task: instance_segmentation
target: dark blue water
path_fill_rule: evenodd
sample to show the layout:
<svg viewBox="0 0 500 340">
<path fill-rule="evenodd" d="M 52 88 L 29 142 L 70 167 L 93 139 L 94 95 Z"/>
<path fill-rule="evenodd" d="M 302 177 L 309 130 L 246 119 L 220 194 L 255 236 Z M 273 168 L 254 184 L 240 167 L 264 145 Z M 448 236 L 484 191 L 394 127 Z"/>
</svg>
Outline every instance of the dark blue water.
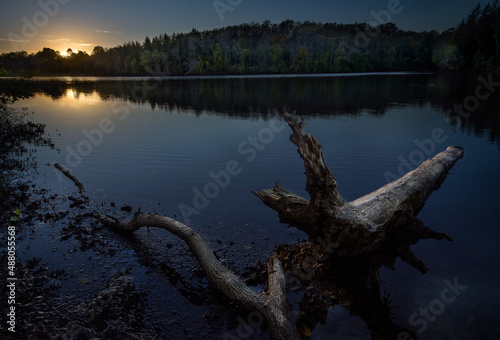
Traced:
<svg viewBox="0 0 500 340">
<path fill-rule="evenodd" d="M 267 259 L 276 245 L 304 239 L 306 234 L 280 223 L 275 213 L 249 192 L 272 187 L 276 181 L 298 194 L 306 197 L 302 162 L 289 138 L 290 132 L 278 116 L 284 109 L 305 115 L 307 132 L 314 134 L 322 145 L 326 161 L 338 181 L 341 194 L 348 200 L 353 200 L 384 185 L 450 145 L 460 145 L 467 151 L 439 189 L 429 199 L 419 216 L 430 228 L 450 234 L 454 242 L 423 240 L 412 248 L 431 270 L 424 276 L 404 262 L 397 262 L 396 270 L 382 269 L 382 292 L 390 293 L 395 322 L 416 332 L 423 339 L 496 339 L 500 337 L 500 328 L 496 317 L 500 302 L 498 286 L 500 261 L 499 241 L 500 138 L 500 88 L 495 87 L 487 100 L 478 101 L 467 119 L 454 120 L 446 112 L 456 104 L 463 105 L 481 83 L 477 75 L 458 77 L 400 74 L 396 75 L 358 75 L 354 77 L 326 77 L 147 80 L 67 79 L 63 82 L 42 80 L 35 81 L 28 99 L 16 103 L 34 112 L 32 119 L 44 123 L 59 151 L 40 147 L 37 156 L 40 183 L 63 193 L 75 188 L 67 178 L 60 179 L 49 165 L 57 161 L 73 172 L 86 186 L 89 196 L 103 202 L 115 201 L 175 216 L 202 233 L 210 241 L 235 242 L 229 253 L 230 261 L 248 264 Z M 329 309 L 327 323 L 312 330 L 312 339 L 331 339 L 370 338 L 363 320 L 350 316 L 344 306 Z M 459 294 L 441 296 L 447 282 L 460 284 Z M 187 320 L 201 318 L 202 310 L 182 316 Z M 212 331 L 215 336 L 227 331 L 223 328 Z"/>
</svg>

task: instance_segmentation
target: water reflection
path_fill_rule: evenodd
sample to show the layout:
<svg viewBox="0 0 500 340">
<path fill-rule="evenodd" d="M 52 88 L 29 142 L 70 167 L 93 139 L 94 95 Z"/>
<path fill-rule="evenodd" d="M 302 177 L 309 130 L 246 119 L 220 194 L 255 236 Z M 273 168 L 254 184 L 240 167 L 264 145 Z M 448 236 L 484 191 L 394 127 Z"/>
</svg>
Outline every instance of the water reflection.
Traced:
<svg viewBox="0 0 500 340">
<path fill-rule="evenodd" d="M 445 113 L 456 104 L 463 104 L 467 97 L 473 95 L 478 84 L 478 75 L 442 76 L 437 75 L 357 76 L 353 77 L 276 78 L 194 79 L 138 79 L 127 81 L 103 79 L 77 80 L 70 78 L 61 81 L 47 80 L 16 82 L 9 80 L 0 80 L 0 91 L 20 98 L 44 96 L 44 101 L 50 104 L 52 100 L 60 106 L 75 108 L 74 112 L 89 120 L 87 125 L 66 124 L 63 136 L 68 136 L 72 128 L 77 139 L 66 141 L 72 148 L 80 141 L 82 128 L 93 129 L 99 119 L 109 111 L 111 101 L 130 103 L 143 106 L 148 115 L 129 116 L 129 126 L 120 126 L 113 138 L 123 136 L 116 145 L 124 145 L 121 152 L 112 149 L 113 143 L 107 141 L 93 154 L 94 158 L 77 170 L 86 175 L 90 187 L 101 188 L 95 178 L 102 177 L 108 182 L 119 179 L 109 192 L 123 193 L 118 190 L 126 181 L 128 186 L 134 185 L 134 181 L 127 178 L 142 178 L 129 173 L 132 167 L 109 156 L 130 153 L 135 157 L 140 153 L 146 159 L 149 154 L 165 154 L 165 161 L 160 164 L 145 162 L 147 169 L 161 169 L 163 175 L 149 178 L 151 182 L 161 177 L 150 191 L 142 182 L 131 188 L 129 192 L 142 192 L 151 200 L 168 192 L 158 187 L 159 183 L 170 190 L 170 195 L 180 202 L 192 200 L 191 187 L 203 185 L 202 175 L 219 168 L 219 162 L 208 164 L 207 159 L 220 155 L 220 164 L 225 164 L 232 155 L 226 150 L 235 151 L 242 138 L 258 130 L 256 126 L 249 130 L 242 130 L 240 134 L 217 143 L 231 146 L 223 149 L 216 143 L 208 144 L 213 151 L 207 158 L 201 158 L 193 167 L 201 171 L 182 178 L 176 171 L 167 172 L 168 166 L 179 165 L 179 159 L 196 159 L 199 154 L 189 152 L 183 145 L 199 140 L 200 131 L 204 126 L 206 135 L 213 135 L 215 130 L 226 137 L 239 126 L 235 123 L 250 123 L 208 117 L 199 120 L 185 114 L 179 122 L 169 119 L 168 124 L 158 119 L 146 127 L 136 136 L 132 132 L 139 129 L 137 123 L 155 117 L 146 107 L 172 112 L 194 112 L 199 115 L 213 115 L 248 119 L 259 118 L 271 118 L 286 109 L 310 116 L 339 116 L 356 118 L 368 112 L 371 120 L 362 120 L 348 132 L 350 139 L 346 139 L 339 149 L 346 149 L 346 155 L 362 159 L 370 155 L 360 153 L 360 148 L 366 150 L 366 143 L 358 149 L 354 141 L 360 141 L 380 116 L 386 118 L 401 114 L 395 110 L 386 115 L 390 109 L 401 107 L 432 107 L 450 119 L 450 124 L 468 134 L 488 135 L 490 142 L 499 144 L 500 120 L 498 113 L 500 101 L 499 91 L 493 92 L 489 99 L 481 102 L 476 110 L 456 124 L 452 113 Z M 299 304 L 300 312 L 298 322 L 305 335 L 307 330 L 317 333 L 321 329 L 319 325 L 333 309 L 341 305 L 348 307 L 351 314 L 358 315 L 369 328 L 373 338 L 389 338 L 406 330 L 392 321 L 389 298 L 381 293 L 377 278 L 380 265 L 361 265 L 345 267 L 343 271 L 336 268 L 335 283 L 331 277 L 329 287 L 316 285 L 316 290 L 322 287 L 323 291 L 306 291 Z M 203 293 L 193 290 L 189 280 L 188 275 L 180 276 L 168 264 L 162 268 L 166 272 L 165 277 L 192 304 L 197 306 L 199 297 L 203 298 Z M 251 173 L 252 168 L 246 168 L 245 186 L 241 191 L 250 198 L 247 187 L 255 189 L 270 181 L 282 179 L 274 174 L 265 179 L 263 174 L 269 172 L 271 162 L 266 162 L 262 167 L 262 172 Z M 465 173 L 463 181 L 475 178 L 489 178 L 484 173 L 474 176 L 478 170 L 491 165 L 492 179 L 497 177 L 495 171 L 498 167 L 480 159 L 482 154 L 477 154 L 477 161 L 464 164 L 458 176 Z M 485 189 L 470 192 L 469 197 L 475 197 L 475 205 L 489 207 L 495 196 L 484 194 Z M 377 126 L 373 134 L 387 134 L 388 126 L 403 133 L 408 131 L 407 127 L 389 120 Z M 486 213 L 477 212 L 473 222 L 478 226 L 493 227 Z M 452 200 L 463 194 L 462 182 L 460 187 L 441 198 L 443 202 L 457 203 Z M 449 249 L 444 250 L 450 258 L 465 253 L 494 248 L 473 246 L 466 252 L 462 247 L 454 254 L 448 253 Z M 261 236 L 252 231 L 242 229 L 241 239 L 258 241 Z M 445 206 L 436 216 L 443 215 L 443 210 L 459 217 L 463 209 Z M 262 222 L 255 215 L 250 218 L 245 215 L 232 219 L 228 224 L 239 218 L 245 223 L 250 220 L 257 225 Z M 389 138 L 387 143 L 375 143 L 371 155 L 377 149 L 383 150 L 389 143 L 394 144 L 395 136 Z M 232 201 L 235 210 L 245 211 L 248 207 L 247 201 Z M 185 180 L 188 193 L 184 197 L 175 185 Z M 435 128 L 432 120 L 422 129 L 424 138 L 428 138 L 428 132 Z M 274 237 L 284 232 L 269 227 L 266 236 Z M 466 227 L 457 222 L 453 227 L 453 237 Z M 214 210 L 220 215 L 225 203 L 213 202 Z M 383 163 L 381 173 L 376 174 L 381 180 L 383 171 L 397 168 L 398 164 L 390 167 Z M 241 195 L 236 181 L 230 188 L 235 197 Z M 330 127 L 323 135 L 333 134 L 346 127 L 340 126 L 336 130 Z M 209 224 L 210 212 L 206 211 L 201 223 Z M 478 267 L 475 262 L 463 267 L 464 272 Z M 292 173 L 288 162 L 279 173 Z M 471 183 L 464 188 L 482 188 L 482 184 Z M 370 176 L 365 172 L 352 182 L 360 181 Z M 410 110 L 416 118 L 426 110 Z M 58 121 L 66 119 L 68 115 L 53 114 Z M 94 103 L 102 103 L 91 111 L 85 109 Z M 278 149 L 275 154 L 288 154 L 288 149 Z M 144 141 L 134 150 L 134 139 Z M 364 165 L 356 164 L 355 169 L 369 169 Z M 165 116 L 160 113 L 155 116 L 174 119 L 174 115 Z M 187 139 L 173 138 L 174 134 L 184 135 Z M 497 181 L 488 182 L 487 188 L 494 187 Z M 267 225 L 269 221 L 266 214 L 261 225 Z M 415 120 L 408 121 L 405 115 L 405 123 L 417 125 Z M 438 263 L 428 265 L 437 272 Z M 452 276 L 462 270 L 454 266 Z M 106 163 L 110 168 L 101 167 L 99 173 L 95 169 Z M 482 263 L 486 256 L 481 254 L 478 261 Z M 159 137 L 173 137 L 167 142 Z M 55 107 L 49 106 L 46 111 L 55 111 Z M 374 162 L 369 165 L 374 168 L 379 164 Z M 213 231 L 218 236 L 225 231 Z M 323 143 L 328 144 L 327 139 L 320 138 Z M 345 170 L 354 178 L 353 171 Z M 426 221 L 435 221 L 427 215 Z M 149 138 L 143 138 L 141 133 L 147 134 Z M 349 149 L 345 146 L 350 143 L 354 144 Z M 399 298 L 397 304 L 406 303 Z M 443 224 L 436 223 L 437 230 Z M 321 119 L 316 125 L 324 124 Z M 119 172 L 126 168 L 128 173 Z M 166 150 L 174 155 L 169 157 Z M 202 178 L 194 184 L 194 179 Z M 66 144 L 56 145 L 63 148 Z"/>
<path fill-rule="evenodd" d="M 382 267 L 395 269 L 395 263 L 398 258 L 418 269 L 424 274 L 428 272 L 428 267 L 411 252 L 410 247 L 425 239 L 452 240 L 448 235 L 436 232 L 429 228 L 418 218 L 412 218 L 390 233 L 384 247 L 366 254 L 349 259 L 337 257 L 323 246 L 312 242 L 289 245 L 278 245 L 277 251 L 282 259 L 288 275 L 288 283 L 301 289 L 305 286 L 305 292 L 299 304 L 299 311 L 297 319 L 297 325 L 302 336 L 309 336 L 319 324 L 324 324 L 327 320 L 329 308 L 340 305 L 347 308 L 351 316 L 359 316 L 365 324 L 372 339 L 418 339 L 416 332 L 393 321 L 395 315 L 393 311 L 394 307 L 389 295 L 381 295 L 380 278 L 380 271 Z M 352 334 L 346 338 L 353 338 Z"/>
<path fill-rule="evenodd" d="M 388 109 L 396 107 L 415 106 L 421 107 L 429 105 L 448 114 L 451 124 L 469 133 L 488 134 L 491 142 L 498 142 L 500 135 L 500 115 L 496 114 L 500 105 L 500 96 L 495 87 L 487 100 L 481 101 L 477 108 L 466 117 L 460 117 L 459 123 L 454 119 L 453 106 L 462 104 L 466 98 L 475 94 L 477 86 L 481 84 L 479 77 L 486 79 L 491 75 L 464 74 L 449 76 L 426 74 L 372 75 L 349 77 L 300 77 L 274 78 L 195 78 L 181 79 L 149 78 L 129 80 L 118 78 L 109 80 L 104 78 L 48 80 L 44 78 L 28 82 L 24 81 L 0 80 L 0 92 L 7 93 L 21 97 L 31 97 L 37 94 L 43 94 L 57 100 L 68 98 L 75 98 L 89 100 L 109 100 L 115 98 L 124 99 L 137 104 L 149 105 L 154 109 L 169 111 L 185 111 L 189 109 L 198 114 L 207 113 L 247 118 L 252 117 L 268 117 L 285 110 L 294 110 L 303 115 L 347 115 L 356 116 L 363 112 L 368 112 L 373 115 L 384 115 Z"/>
<path fill-rule="evenodd" d="M 34 154 L 37 151 L 32 147 L 41 146 L 49 146 L 55 148 L 50 139 L 45 136 L 44 132 L 45 126 L 42 124 L 37 124 L 30 121 L 26 117 L 26 112 L 15 110 L 9 106 L 17 101 L 20 97 L 6 94 L 0 92 L 0 198 L 4 195 L 9 178 L 11 174 L 16 171 L 24 171 L 35 168 L 37 163 Z"/>
</svg>

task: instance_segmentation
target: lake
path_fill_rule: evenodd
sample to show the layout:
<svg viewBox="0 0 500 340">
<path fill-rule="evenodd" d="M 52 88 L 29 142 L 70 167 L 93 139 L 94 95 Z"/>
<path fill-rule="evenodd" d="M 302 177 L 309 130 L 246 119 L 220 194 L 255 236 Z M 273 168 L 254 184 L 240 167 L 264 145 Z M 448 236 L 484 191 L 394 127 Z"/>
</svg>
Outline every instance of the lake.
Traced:
<svg viewBox="0 0 500 340">
<path fill-rule="evenodd" d="M 431 270 L 426 276 L 398 259 L 395 270 L 381 269 L 381 294 L 390 296 L 394 322 L 417 333 L 421 339 L 499 339 L 500 335 L 497 313 L 500 306 L 499 200 L 500 180 L 500 86 L 500 76 L 488 74 L 448 75 L 398 73 L 280 77 L 92 78 L 81 77 L 35 78 L 21 91 L 25 98 L 15 103 L 18 108 L 27 107 L 32 121 L 44 123 L 56 148 L 36 147 L 37 183 L 62 195 L 75 195 L 74 184 L 54 171 L 52 163 L 59 162 L 83 182 L 89 196 L 98 204 L 106 205 L 110 202 L 174 216 L 200 232 L 230 267 L 237 272 L 245 267 L 268 259 L 277 245 L 305 239 L 305 234 L 280 222 L 275 212 L 261 203 L 250 191 L 271 188 L 276 181 L 306 198 L 303 164 L 289 138 L 290 130 L 279 117 L 285 111 L 305 116 L 305 131 L 313 134 L 322 145 L 326 162 L 338 181 L 340 193 L 348 200 L 353 200 L 384 185 L 418 166 L 421 162 L 454 144 L 465 148 L 465 157 L 457 163 L 440 188 L 431 195 L 419 216 L 430 228 L 450 234 L 454 241 L 422 240 L 412 248 Z M 186 295 L 173 278 L 176 271 L 192 286 L 200 286 L 190 273 L 198 266 L 185 248 L 167 233 L 139 231 L 139 237 L 153 252 L 153 257 L 170 269 L 164 271 L 150 268 L 140 261 L 141 254 L 124 246 L 115 256 L 102 256 L 102 262 L 115 270 L 129 266 L 136 280 L 136 289 L 149 292 L 148 315 L 155 314 L 159 329 L 173 337 L 180 338 L 202 334 L 206 338 L 222 339 L 229 334 L 237 336 L 237 323 L 214 321 L 214 315 L 228 313 L 212 288 L 207 294 L 216 297 L 198 303 Z M 311 339 L 371 339 L 366 323 L 341 305 L 328 308 L 326 319 L 312 330 Z M 30 238 L 28 249 L 20 250 L 24 258 L 39 257 L 56 268 L 69 266 L 63 259 L 67 251 L 51 235 L 53 226 L 39 224 L 39 236 Z M 290 297 L 294 311 L 298 310 L 302 292 L 291 292 Z M 443 290 L 451 285 L 455 286 L 455 296 L 443 295 Z M 249 338 L 267 338 L 266 334 L 256 329 Z M 98 256 L 88 249 L 79 261 Z M 85 274 L 102 273 L 102 268 L 91 267 Z M 2 89 L 10 88 L 9 80 L 0 80 Z"/>
</svg>

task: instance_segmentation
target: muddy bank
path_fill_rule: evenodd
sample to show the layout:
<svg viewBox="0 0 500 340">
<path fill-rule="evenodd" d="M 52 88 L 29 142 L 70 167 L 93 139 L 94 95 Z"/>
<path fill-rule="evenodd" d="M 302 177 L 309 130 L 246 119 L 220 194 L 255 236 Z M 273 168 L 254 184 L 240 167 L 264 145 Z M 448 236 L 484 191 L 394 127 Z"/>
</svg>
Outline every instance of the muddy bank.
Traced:
<svg viewBox="0 0 500 340">
<path fill-rule="evenodd" d="M 83 203 L 74 201 L 75 188 L 48 188 L 39 178 L 38 169 L 51 164 L 37 164 L 36 147 L 56 148 L 45 133 L 43 124 L 30 123 L 28 110 L 18 111 L 10 108 L 22 95 L 0 95 L 0 256 L 3 268 L 0 272 L 0 294 L 2 298 L 0 316 L 0 339 L 86 339 L 90 338 L 123 339 L 146 338 L 150 339 L 173 338 L 216 338 L 230 329 L 238 327 L 237 317 L 247 317 L 239 308 L 231 304 L 218 292 L 208 285 L 201 271 L 185 246 L 164 234 L 145 232 L 130 236 L 116 234 L 103 227 L 96 218 L 96 212 L 125 218 L 138 210 L 125 202 L 91 201 Z M 226 256 L 230 245 L 220 244 L 213 240 L 215 250 Z M 236 260 L 227 260 L 236 266 Z M 157 207 L 145 207 L 151 211 Z"/>
<path fill-rule="evenodd" d="M 7 329 L 9 306 L 2 300 L 1 337 L 7 339 L 25 338 L 32 339 L 86 339 L 90 338 L 129 339 L 200 338 L 213 339 L 220 338 L 227 332 L 234 332 L 247 317 L 246 313 L 209 285 L 203 273 L 185 246 L 173 237 L 161 233 L 145 231 L 132 235 L 124 235 L 110 231 L 98 222 L 97 212 L 123 218 L 130 216 L 137 210 L 123 202 L 92 202 L 88 205 L 76 205 L 67 197 L 75 193 L 70 190 L 61 192 L 39 187 L 27 181 L 9 187 L 1 205 L 1 236 L 2 259 L 7 259 L 7 232 L 9 226 L 14 226 L 16 233 L 16 259 L 15 334 Z M 214 248 L 235 271 L 239 272 L 260 290 L 261 279 L 256 279 L 256 272 L 265 272 L 263 265 L 247 268 L 231 259 L 231 246 L 213 240 Z M 9 221 L 18 206 L 22 213 L 20 221 Z M 2 297 L 9 295 L 9 287 L 4 283 L 1 288 Z M 258 327 L 254 331 L 256 337 L 268 336 Z M 5 271 L 0 280 L 6 283 Z"/>
</svg>

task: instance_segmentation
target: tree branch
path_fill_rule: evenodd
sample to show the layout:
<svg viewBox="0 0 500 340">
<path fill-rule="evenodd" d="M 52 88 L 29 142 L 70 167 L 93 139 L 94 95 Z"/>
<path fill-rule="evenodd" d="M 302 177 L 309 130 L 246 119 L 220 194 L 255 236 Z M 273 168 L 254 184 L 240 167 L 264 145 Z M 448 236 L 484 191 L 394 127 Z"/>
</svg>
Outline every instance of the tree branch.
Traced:
<svg viewBox="0 0 500 340">
<path fill-rule="evenodd" d="M 306 173 L 306 190 L 309 194 L 311 198 L 311 206 L 319 212 L 324 209 L 331 210 L 346 204 L 346 202 L 337 190 L 337 182 L 327 166 L 322 151 L 322 147 L 314 136 L 304 132 L 304 119 L 299 120 L 296 115 L 291 115 L 285 112 L 284 119 L 292 129 L 293 133 L 289 139 L 297 146 L 299 155 L 303 159 Z"/>
<path fill-rule="evenodd" d="M 358 212 L 360 218 L 370 223 L 374 229 L 385 223 L 394 215 L 396 211 L 409 210 L 414 216 L 418 213 L 433 190 L 441 184 L 449 171 L 457 161 L 463 157 L 464 153 L 464 149 L 460 147 L 450 146 L 444 151 L 423 163 L 416 169 L 410 172 L 396 181 L 392 182 L 377 190 L 353 201 L 349 204 Z"/>
<path fill-rule="evenodd" d="M 287 299 L 285 276 L 279 258 L 275 255 L 268 265 L 269 289 L 269 295 L 257 294 L 252 290 L 241 280 L 224 266 L 217 258 L 201 236 L 191 228 L 167 216 L 138 213 L 131 220 L 121 223 L 101 215 L 101 221 L 116 230 L 133 232 L 143 227 L 156 227 L 166 230 L 182 239 L 188 246 L 205 273 L 209 281 L 219 289 L 229 298 L 249 310 L 261 312 L 267 322 L 273 339 L 299 339 L 297 331 L 291 319 L 288 306 L 285 307 Z"/>
<path fill-rule="evenodd" d="M 313 135 L 304 133 L 304 119 L 299 120 L 296 116 L 285 113 L 284 118 L 293 131 L 290 140 L 298 147 L 298 152 L 304 163 L 306 178 L 306 190 L 312 197 L 309 201 L 295 194 L 278 184 L 273 188 L 253 193 L 278 213 L 281 219 L 305 231 L 311 239 L 328 239 L 338 256 L 356 256 L 385 248 L 402 227 L 413 221 L 429 196 L 442 182 L 451 168 L 464 154 L 463 148 L 452 146 L 425 162 L 413 171 L 375 191 L 349 203 L 344 200 L 338 191 L 337 182 L 326 165 L 321 146 Z M 445 238 L 452 240 L 448 235 L 432 231 L 423 225 L 414 229 L 412 234 L 404 234 L 413 240 L 419 236 L 441 239 Z M 406 251 L 403 257 L 423 271 L 424 267 Z"/>
<path fill-rule="evenodd" d="M 82 183 L 80 182 L 78 178 L 77 178 L 61 165 L 59 163 L 55 163 L 53 166 L 59 170 L 68 178 L 74 182 L 74 183 L 79 189 L 81 197 L 86 201 L 88 201 L 88 197 L 86 196 L 86 192 L 84 187 Z"/>
<path fill-rule="evenodd" d="M 286 280 L 283 268 L 278 256 L 276 254 L 268 261 L 267 266 L 269 282 L 269 294 L 266 306 L 269 311 L 268 324 L 271 336 L 274 339 L 299 339 L 297 329 L 289 313 L 290 306 L 289 306 L 286 288 Z"/>
<path fill-rule="evenodd" d="M 260 198 L 263 203 L 279 213 L 280 220 L 284 222 L 289 223 L 308 233 L 312 232 L 315 224 L 314 218 L 316 217 L 316 213 L 312 211 L 309 205 L 309 201 L 295 194 L 278 183 L 277 182 L 273 188 L 260 191 L 251 190 L 253 194 Z"/>
</svg>

